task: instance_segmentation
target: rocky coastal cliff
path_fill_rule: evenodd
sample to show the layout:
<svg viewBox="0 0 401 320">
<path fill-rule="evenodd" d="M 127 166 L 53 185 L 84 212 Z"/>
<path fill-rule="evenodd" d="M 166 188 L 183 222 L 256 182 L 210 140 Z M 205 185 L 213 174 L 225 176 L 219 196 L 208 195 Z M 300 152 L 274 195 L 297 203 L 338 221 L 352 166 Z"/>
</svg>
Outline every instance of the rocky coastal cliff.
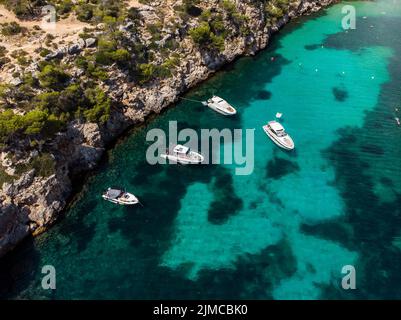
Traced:
<svg viewBox="0 0 401 320">
<path fill-rule="evenodd" d="M 96 166 L 105 150 L 105 146 L 117 138 L 126 129 L 142 122 L 152 113 L 158 113 L 176 101 L 181 94 L 205 79 L 226 64 L 243 55 L 252 55 L 267 46 L 271 36 L 290 20 L 296 17 L 314 12 L 338 0 L 309 0 L 291 1 L 288 6 L 288 11 L 275 19 L 269 19 L 264 1 L 255 1 L 247 0 L 234 2 L 236 12 L 244 18 L 239 27 L 230 22 L 230 14 L 219 7 L 219 0 L 201 2 L 196 8 L 203 11 L 210 9 L 222 12 L 224 28 L 231 29 L 230 36 L 225 39 L 223 48 L 219 50 L 203 47 L 196 43 L 187 32 L 201 24 L 199 17 L 183 19 L 159 1 L 138 5 L 139 27 L 132 31 L 130 21 L 125 21 L 118 27 L 121 34 L 145 45 L 150 45 L 150 37 L 145 28 L 149 24 L 161 26 L 157 52 L 173 40 L 178 44 L 173 50 L 178 57 L 174 71 L 170 76 L 139 84 L 122 68 L 111 65 L 108 70 L 108 79 L 102 83 L 102 89 L 111 99 L 112 105 L 109 117 L 106 122 L 96 123 L 78 119 L 68 122 L 65 128 L 46 141 L 33 146 L 29 140 L 13 144 L 2 150 L 0 161 L 6 173 L 11 176 L 24 164 L 50 160 L 40 158 L 44 150 L 49 155 L 54 171 L 42 173 L 36 165 L 19 174 L 15 180 L 4 182 L 0 191 L 0 257 L 17 245 L 21 240 L 31 234 L 35 235 L 43 231 L 55 221 L 66 206 L 72 192 L 72 180 L 79 175 L 92 169 Z M 94 50 L 95 38 L 89 38 L 73 45 L 48 54 L 44 59 L 60 58 L 66 62 L 75 59 L 86 50 Z M 160 25 L 160 11 L 164 14 L 163 21 L 173 21 L 180 26 L 173 30 L 168 24 Z M 84 77 L 82 70 L 74 66 L 70 71 L 74 78 Z M 240 32 L 238 27 L 246 28 L 246 32 Z M 30 67 L 35 75 L 35 67 L 33 63 Z M 102 31 L 97 31 L 96 35 L 100 35 Z M 156 54 L 156 60 L 160 57 Z"/>
</svg>

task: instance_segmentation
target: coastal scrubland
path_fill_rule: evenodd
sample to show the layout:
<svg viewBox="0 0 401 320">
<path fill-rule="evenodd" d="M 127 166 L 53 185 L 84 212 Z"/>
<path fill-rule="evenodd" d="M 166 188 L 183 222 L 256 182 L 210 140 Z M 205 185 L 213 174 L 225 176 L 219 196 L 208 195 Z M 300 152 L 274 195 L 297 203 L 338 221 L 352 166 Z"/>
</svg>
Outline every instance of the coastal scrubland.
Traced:
<svg viewBox="0 0 401 320">
<path fill-rule="evenodd" d="M 251 32 L 247 24 L 248 16 L 237 9 L 234 2 L 228 0 L 218 1 L 218 8 L 208 8 L 207 3 L 199 0 L 185 0 L 181 3 L 170 1 L 156 13 L 161 18 L 155 23 L 146 23 L 138 8 L 139 4 L 152 5 L 152 1 L 142 0 L 138 3 L 113 0 L 103 1 L 97 0 L 74 2 L 70 0 L 52 1 L 30 1 L 2 0 L 0 3 L 15 14 L 17 20 L 0 24 L 0 30 L 4 41 L 28 42 L 32 38 L 44 39 L 31 55 L 16 45 L 10 49 L 0 45 L 0 66 L 3 74 L 8 73 L 6 77 L 9 81 L 0 83 L 0 140 L 1 148 L 8 148 L 22 139 L 27 139 L 33 148 L 39 143 L 44 143 L 74 119 L 102 124 L 108 121 L 113 103 L 116 103 L 102 88 L 114 71 L 118 69 L 128 74 L 130 83 L 139 86 L 170 77 L 180 62 L 181 55 L 179 47 L 186 44 L 179 43 L 174 37 L 163 38 L 163 28 L 167 28 L 170 34 L 180 33 L 180 39 L 190 38 L 200 49 L 216 54 L 224 50 L 225 40 L 239 33 L 245 36 Z M 87 25 L 78 34 L 75 40 L 78 45 L 88 39 L 96 40 L 96 46 L 84 49 L 75 55 L 54 54 L 64 42 L 61 36 L 54 42 L 55 37 L 40 28 L 41 8 L 50 4 L 56 8 L 58 21 L 72 16 Z M 251 1 L 252 5 L 262 5 L 266 13 L 266 23 L 271 23 L 283 16 L 294 1 L 288 0 L 261 1 Z M 2 174 L 8 182 L 11 178 L 2 169 Z M 148 37 L 143 42 L 137 34 L 144 34 Z M 30 27 L 26 27 L 19 22 L 30 21 Z"/>
</svg>

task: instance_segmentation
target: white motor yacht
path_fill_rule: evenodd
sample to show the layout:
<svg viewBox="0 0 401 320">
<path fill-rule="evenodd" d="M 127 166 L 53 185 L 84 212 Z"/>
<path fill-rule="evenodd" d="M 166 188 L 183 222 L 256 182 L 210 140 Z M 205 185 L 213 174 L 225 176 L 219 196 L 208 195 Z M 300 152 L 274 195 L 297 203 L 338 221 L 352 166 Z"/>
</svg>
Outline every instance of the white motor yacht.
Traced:
<svg viewBox="0 0 401 320">
<path fill-rule="evenodd" d="M 221 98 L 217 96 L 213 96 L 213 97 L 202 103 L 206 106 L 207 106 L 215 111 L 224 115 L 234 115 L 237 113 L 236 112 L 235 108 L 231 106 L 228 102 Z"/>
<path fill-rule="evenodd" d="M 116 204 L 125 205 L 133 205 L 139 203 L 139 200 L 132 194 L 116 188 L 109 188 L 103 193 L 102 197 L 106 200 Z"/>
<path fill-rule="evenodd" d="M 291 137 L 286 133 L 284 128 L 279 122 L 275 121 L 269 121 L 267 125 L 263 126 L 263 129 L 265 132 L 274 143 L 282 148 L 287 149 L 285 150 L 290 150 L 294 149 L 295 146 L 293 141 Z"/>
<path fill-rule="evenodd" d="M 183 164 L 199 164 L 204 161 L 204 157 L 200 154 L 196 152 L 191 150 L 187 147 L 182 145 L 177 145 L 171 150 L 166 150 L 166 152 L 160 156 L 163 158 L 171 161 Z"/>
</svg>

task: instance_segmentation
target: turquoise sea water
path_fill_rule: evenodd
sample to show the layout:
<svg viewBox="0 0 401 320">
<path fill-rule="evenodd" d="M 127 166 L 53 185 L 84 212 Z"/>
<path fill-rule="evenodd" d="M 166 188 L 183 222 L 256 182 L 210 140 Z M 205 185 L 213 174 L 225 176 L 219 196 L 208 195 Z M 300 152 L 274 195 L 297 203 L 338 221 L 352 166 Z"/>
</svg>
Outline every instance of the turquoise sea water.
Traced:
<svg viewBox="0 0 401 320">
<path fill-rule="evenodd" d="M 253 58 L 243 58 L 189 93 L 186 98 L 202 100 L 216 92 L 238 108 L 238 117 L 226 118 L 194 102 L 184 101 L 133 132 L 109 152 L 107 159 L 90 179 L 62 220 L 48 232 L 24 244 L 0 263 L 0 296 L 12 298 L 87 299 L 228 298 L 263 299 L 401 298 L 401 128 L 397 126 L 394 117 L 401 117 L 401 1 L 382 1 L 374 2 L 352 2 L 358 15 L 356 29 L 345 32 L 341 27 L 341 3 L 316 15 L 291 22 L 274 39 L 268 49 Z M 178 120 L 178 128 L 233 128 L 255 129 L 255 167 L 252 175 L 236 176 L 233 165 L 185 166 L 150 165 L 145 162 L 145 152 L 150 143 L 145 141 L 146 132 L 153 128 L 167 129 L 170 120 Z M 283 123 L 297 145 L 294 152 L 284 152 L 270 141 L 261 128 L 278 110 L 284 114 Z M 103 189 L 115 184 L 124 186 L 140 198 L 144 206 L 120 207 L 101 200 L 100 195 Z M 57 270 L 57 290 L 49 292 L 41 288 L 41 267 L 50 264 Z M 343 265 L 355 265 L 357 289 L 345 291 L 341 287 Z"/>
</svg>

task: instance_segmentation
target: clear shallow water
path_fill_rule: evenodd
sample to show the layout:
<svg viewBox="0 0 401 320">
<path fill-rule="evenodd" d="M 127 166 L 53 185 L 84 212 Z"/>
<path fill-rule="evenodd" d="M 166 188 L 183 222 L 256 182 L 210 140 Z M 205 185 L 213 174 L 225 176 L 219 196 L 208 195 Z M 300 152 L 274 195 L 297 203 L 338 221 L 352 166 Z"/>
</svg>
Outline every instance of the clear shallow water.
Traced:
<svg viewBox="0 0 401 320">
<path fill-rule="evenodd" d="M 86 299 L 91 298 L 127 299 L 180 298 L 314 299 L 323 298 L 401 298 L 401 145 L 401 128 L 395 125 L 396 107 L 401 107 L 401 3 L 392 1 L 353 3 L 357 9 L 357 29 L 346 33 L 341 28 L 341 5 L 337 5 L 317 15 L 292 22 L 273 41 L 269 48 L 255 58 L 244 58 L 189 93 L 188 97 L 201 100 L 216 92 L 237 106 L 239 117 L 225 118 L 195 103 L 184 101 L 138 129 L 110 152 L 108 160 L 89 181 L 66 217 L 47 233 L 22 246 L 1 263 L 0 294 L 12 298 Z M 180 128 L 255 128 L 255 169 L 251 176 L 237 176 L 232 166 L 150 166 L 145 161 L 145 152 L 150 143 L 145 142 L 146 132 L 153 127 L 167 129 L 169 120 L 177 120 Z M 284 113 L 284 125 L 296 142 L 296 152 L 284 152 L 271 143 L 260 127 L 278 111 Z M 137 194 L 145 207 L 122 208 L 103 201 L 99 196 L 105 187 L 116 184 L 121 185 Z M 57 290 L 50 293 L 41 289 L 41 266 L 53 264 L 57 271 Z M 357 290 L 351 292 L 340 289 L 342 265 L 353 264 L 357 271 Z"/>
</svg>

